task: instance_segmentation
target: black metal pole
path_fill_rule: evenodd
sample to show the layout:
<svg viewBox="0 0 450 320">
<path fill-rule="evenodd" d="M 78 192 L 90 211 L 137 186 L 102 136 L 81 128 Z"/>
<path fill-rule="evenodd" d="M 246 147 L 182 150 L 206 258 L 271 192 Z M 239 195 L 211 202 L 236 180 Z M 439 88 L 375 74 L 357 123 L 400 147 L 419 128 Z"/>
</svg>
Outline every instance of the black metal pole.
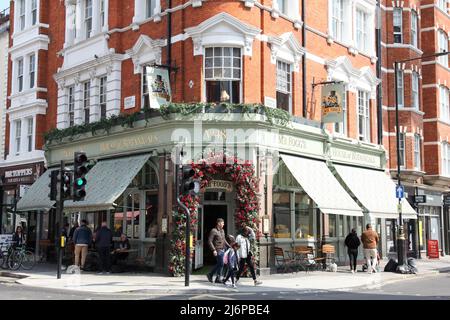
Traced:
<svg viewBox="0 0 450 320">
<path fill-rule="evenodd" d="M 172 44 L 171 40 L 172 34 L 172 15 L 171 11 L 172 7 L 172 0 L 168 0 L 167 2 L 168 6 L 167 25 L 167 38 L 168 36 L 167 43 L 167 65 L 169 68 L 169 80 L 172 67 L 171 50 Z"/>
<path fill-rule="evenodd" d="M 180 197 L 177 197 L 177 201 L 180 206 L 181 207 L 185 210 L 186 214 L 186 222 L 185 243 L 185 255 L 186 253 L 185 260 L 185 286 L 189 286 L 190 276 L 190 210 L 181 202 Z"/>
<path fill-rule="evenodd" d="M 62 256 L 63 249 L 62 244 L 62 236 L 63 220 L 64 200 L 63 196 L 64 184 L 64 172 L 65 162 L 61 160 L 60 167 L 60 188 L 58 206 L 57 239 L 58 256 L 57 269 L 57 279 L 61 279 Z"/>
<path fill-rule="evenodd" d="M 303 56 L 302 63 L 302 86 L 303 94 L 302 92 L 303 113 L 303 117 L 306 118 L 307 116 L 307 93 L 306 72 L 306 52 Z M 302 45 L 304 49 L 306 46 L 306 27 L 305 16 L 306 18 L 305 9 L 305 1 L 307 0 L 302 0 L 302 24 L 303 22 L 302 29 Z"/>
<path fill-rule="evenodd" d="M 376 38 L 376 45 L 377 63 L 376 70 L 377 78 L 381 80 L 382 74 L 382 63 L 381 40 L 381 7 L 380 0 L 377 0 L 377 15 Z M 377 114 L 378 136 L 378 144 L 381 145 L 383 144 L 383 126 L 382 103 L 382 92 L 383 94 L 382 85 L 382 80 L 377 87 Z"/>
</svg>

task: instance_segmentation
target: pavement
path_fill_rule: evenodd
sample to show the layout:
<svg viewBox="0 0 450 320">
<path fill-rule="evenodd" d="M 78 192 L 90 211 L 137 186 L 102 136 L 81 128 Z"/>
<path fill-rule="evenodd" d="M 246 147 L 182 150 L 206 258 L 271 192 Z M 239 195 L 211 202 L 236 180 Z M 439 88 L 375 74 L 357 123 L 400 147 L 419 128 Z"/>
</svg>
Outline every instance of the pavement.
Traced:
<svg viewBox="0 0 450 320">
<path fill-rule="evenodd" d="M 95 293 L 141 293 L 150 292 L 154 294 L 203 294 L 225 292 L 256 292 L 332 290 L 337 291 L 356 291 L 361 292 L 399 281 L 404 281 L 427 277 L 437 276 L 441 272 L 450 272 L 450 256 L 445 256 L 437 260 L 421 259 L 416 261 L 419 273 L 405 275 L 383 271 L 371 274 L 361 271 L 360 265 L 356 274 L 351 273 L 348 266 L 338 268 L 338 272 L 329 272 L 321 271 L 274 274 L 257 278 L 264 283 L 255 287 L 251 278 L 241 278 L 236 289 L 219 284 L 212 284 L 208 282 L 205 275 L 190 275 L 190 287 L 185 287 L 185 277 L 171 277 L 166 275 L 151 273 L 125 273 L 104 275 L 99 275 L 93 272 L 83 272 L 79 274 L 71 274 L 63 273 L 61 279 L 56 279 L 56 265 L 40 264 L 30 271 L 0 271 L 0 282 L 4 279 L 8 279 L 25 286 L 39 287 L 43 288 Z M 382 270 L 387 261 L 382 261 L 380 270 Z"/>
</svg>

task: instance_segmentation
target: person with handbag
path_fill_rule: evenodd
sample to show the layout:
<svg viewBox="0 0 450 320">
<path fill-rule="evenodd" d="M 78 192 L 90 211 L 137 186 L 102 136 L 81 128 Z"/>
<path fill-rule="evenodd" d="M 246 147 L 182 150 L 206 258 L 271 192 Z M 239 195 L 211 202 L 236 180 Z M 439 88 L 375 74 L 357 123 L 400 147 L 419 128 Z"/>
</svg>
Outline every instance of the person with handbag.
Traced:
<svg viewBox="0 0 450 320">
<path fill-rule="evenodd" d="M 256 239 L 255 232 L 249 227 L 244 225 L 241 233 L 236 237 L 236 241 L 239 246 L 238 254 L 239 258 L 239 272 L 237 273 L 236 282 L 239 281 L 240 276 L 243 271 L 246 264 L 250 270 L 255 286 L 263 283 L 261 281 L 257 281 L 256 276 L 254 265 L 252 259 L 253 254 L 251 247 L 250 239 Z"/>
</svg>

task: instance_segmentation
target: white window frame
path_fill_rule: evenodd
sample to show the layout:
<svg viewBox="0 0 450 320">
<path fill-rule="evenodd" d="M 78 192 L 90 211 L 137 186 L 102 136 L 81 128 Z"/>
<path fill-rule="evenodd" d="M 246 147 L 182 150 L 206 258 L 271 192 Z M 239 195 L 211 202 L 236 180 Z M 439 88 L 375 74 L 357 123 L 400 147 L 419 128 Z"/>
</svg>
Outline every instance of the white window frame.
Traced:
<svg viewBox="0 0 450 320">
<path fill-rule="evenodd" d="M 100 25 L 102 30 L 107 24 L 106 21 L 106 1 L 108 0 L 100 0 Z"/>
<path fill-rule="evenodd" d="M 411 84 L 412 82 L 412 93 L 411 97 L 412 101 L 412 106 L 415 110 L 419 110 L 420 109 L 419 94 L 419 74 L 416 72 L 412 72 L 411 79 L 412 79 Z"/>
<path fill-rule="evenodd" d="M 15 153 L 16 155 L 20 155 L 21 149 L 21 137 L 22 125 L 22 121 L 19 119 L 14 122 L 15 130 L 15 135 L 14 139 L 15 143 Z"/>
<path fill-rule="evenodd" d="M 86 39 L 90 38 L 93 30 L 93 1 L 96 1 L 94 0 L 85 0 L 84 3 L 84 21 L 85 35 Z"/>
<path fill-rule="evenodd" d="M 397 85 L 398 103 L 399 107 L 404 107 L 404 71 L 400 69 L 398 69 L 397 78 Z M 394 79 L 395 81 L 395 76 Z"/>
<path fill-rule="evenodd" d="M 393 12 L 393 29 L 394 39 L 394 43 L 403 43 L 403 9 L 400 7 L 394 7 Z M 395 37 L 396 35 L 400 35 L 400 42 L 397 42 Z M 400 27 L 400 31 L 395 31 L 396 26 L 397 27 Z M 400 24 L 399 25 L 395 25 L 397 19 Z M 397 16 L 396 18 L 396 15 L 399 15 L 399 17 Z"/>
<path fill-rule="evenodd" d="M 145 0 L 145 17 L 146 19 L 150 18 L 154 16 L 154 11 L 156 7 L 156 0 Z"/>
<path fill-rule="evenodd" d="M 343 110 L 343 122 L 341 122 L 335 123 L 334 130 L 334 132 L 342 135 L 347 136 L 347 102 L 347 90 L 345 89 L 343 96 L 343 100 L 342 104 Z"/>
<path fill-rule="evenodd" d="M 437 6 L 443 11 L 446 13 L 448 12 L 448 8 L 447 4 L 448 0 L 438 0 L 437 2 Z"/>
<path fill-rule="evenodd" d="M 335 40 L 343 42 L 344 41 L 345 17 L 345 10 L 346 0 L 331 0 L 330 23 L 330 34 Z"/>
<path fill-rule="evenodd" d="M 33 26 L 37 24 L 38 20 L 37 13 L 38 15 L 38 5 L 37 1 L 39 0 L 31 0 L 31 25 Z"/>
<path fill-rule="evenodd" d="M 107 76 L 104 76 L 99 78 L 99 107 L 100 119 L 106 118 L 107 106 Z"/>
<path fill-rule="evenodd" d="M 31 89 L 35 87 L 36 85 L 36 56 L 34 53 L 29 56 L 29 88 Z"/>
<path fill-rule="evenodd" d="M 411 45 L 417 48 L 418 46 L 418 16 L 416 11 L 415 10 L 411 10 Z"/>
<path fill-rule="evenodd" d="M 449 94 L 449 90 L 448 88 L 444 86 L 440 86 L 439 90 L 440 110 L 440 119 L 446 122 L 450 122 L 450 109 Z"/>
<path fill-rule="evenodd" d="M 207 96 L 207 81 L 227 81 L 231 82 L 235 81 L 239 81 L 239 103 L 241 103 L 243 98 L 242 95 L 242 91 L 243 81 L 242 77 L 243 69 L 243 64 L 244 60 L 243 57 L 243 53 L 244 49 L 240 47 L 236 46 L 226 46 L 219 45 L 215 46 L 210 46 L 204 47 L 203 57 L 204 56 L 203 62 L 204 80 L 204 88 L 205 92 L 204 96 L 206 102 Z M 222 77 L 214 76 L 214 62 L 216 57 L 214 52 L 216 48 L 222 48 L 222 53 L 224 48 L 230 48 L 232 53 L 231 58 L 231 77 L 226 77 L 223 75 L 225 71 L 226 66 L 224 60 L 228 56 L 218 56 L 222 58 L 221 68 L 222 70 Z M 239 59 L 240 63 L 239 72 L 239 78 L 234 77 L 234 71 L 237 67 L 234 67 L 234 61 L 235 57 L 233 53 L 234 49 L 239 49 L 240 51 Z M 211 77 L 207 76 L 207 72 L 206 62 L 208 58 L 211 58 L 213 63 L 208 69 L 211 69 L 212 73 Z M 208 49 L 212 49 L 213 53 L 213 57 L 207 57 L 206 52 Z M 233 97 L 230 93 L 230 101 L 233 101 Z"/>
<path fill-rule="evenodd" d="M 358 139 L 361 141 L 370 142 L 371 139 L 370 134 L 371 130 L 370 117 L 370 92 L 365 91 L 361 90 L 358 90 L 357 106 L 358 108 Z"/>
<path fill-rule="evenodd" d="M 366 52 L 370 51 L 370 37 L 368 32 L 369 30 L 369 24 L 370 14 L 358 7 L 356 9 L 356 17 L 355 15 L 356 23 L 356 28 L 355 26 L 356 34 L 355 40 L 356 42 L 356 46 L 359 51 Z"/>
<path fill-rule="evenodd" d="M 292 106 L 292 92 L 293 64 L 277 59 L 276 64 L 276 91 L 285 94 L 289 94 L 289 102 L 288 111 L 291 115 L 293 113 Z M 280 69 L 279 66 L 287 68 L 286 70 Z"/>
<path fill-rule="evenodd" d="M 441 173 L 443 176 L 450 177 L 450 144 L 446 142 L 444 142 L 441 144 L 441 148 L 442 152 L 441 151 L 442 162 L 441 160 L 442 168 Z"/>
<path fill-rule="evenodd" d="M 24 60 L 21 56 L 21 58 L 17 59 L 17 92 L 22 92 L 24 89 Z"/>
<path fill-rule="evenodd" d="M 34 119 L 35 118 L 31 117 L 27 119 L 27 148 L 28 152 L 32 152 L 34 149 L 34 138 L 33 140 L 34 132 Z"/>
<path fill-rule="evenodd" d="M 19 31 L 21 31 L 25 30 L 26 26 L 26 9 L 25 0 L 20 0 L 19 2 L 18 11 L 19 15 L 18 22 Z"/>
<path fill-rule="evenodd" d="M 68 102 L 68 117 L 69 127 L 70 127 L 74 126 L 75 122 L 75 85 L 73 85 L 67 88 Z"/>
<path fill-rule="evenodd" d="M 415 169 L 420 171 L 421 169 L 421 137 L 419 134 L 415 134 L 414 137 L 414 163 Z"/>
<path fill-rule="evenodd" d="M 85 124 L 91 123 L 90 122 L 90 117 L 91 97 L 91 81 L 89 80 L 82 83 L 83 97 L 83 120 Z"/>
<path fill-rule="evenodd" d="M 400 168 L 406 168 L 406 133 L 400 132 L 399 135 L 399 143 L 400 161 Z"/>
<path fill-rule="evenodd" d="M 289 14 L 288 13 L 288 5 L 286 0 L 276 0 L 278 5 L 278 8 L 279 12 L 285 15 Z"/>
<path fill-rule="evenodd" d="M 438 52 L 448 52 L 448 36 L 446 32 L 444 30 L 440 29 L 438 31 Z M 439 57 L 438 58 L 438 62 L 443 65 L 443 66 L 448 67 L 448 55 L 444 55 Z"/>
</svg>

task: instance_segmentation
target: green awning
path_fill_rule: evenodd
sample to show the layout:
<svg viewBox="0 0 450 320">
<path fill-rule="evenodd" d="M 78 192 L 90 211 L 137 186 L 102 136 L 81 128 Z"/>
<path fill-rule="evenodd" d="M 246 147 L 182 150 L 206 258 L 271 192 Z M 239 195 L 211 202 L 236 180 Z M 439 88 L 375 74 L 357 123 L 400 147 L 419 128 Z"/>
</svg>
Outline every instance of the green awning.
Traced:
<svg viewBox="0 0 450 320">
<path fill-rule="evenodd" d="M 97 211 L 113 209 L 114 203 L 117 199 L 126 189 L 134 178 L 149 159 L 151 155 L 140 155 L 100 161 L 90 170 L 86 176 L 87 183 L 86 188 L 86 196 L 84 201 L 74 202 L 71 200 L 66 200 L 64 204 L 64 212 L 91 211 Z"/>
<path fill-rule="evenodd" d="M 50 173 L 53 171 L 59 169 L 50 169 L 40 176 L 17 203 L 17 211 L 49 211 L 54 205 L 56 201 L 50 200 L 49 197 L 50 190 L 49 186 L 50 182 Z"/>
</svg>

